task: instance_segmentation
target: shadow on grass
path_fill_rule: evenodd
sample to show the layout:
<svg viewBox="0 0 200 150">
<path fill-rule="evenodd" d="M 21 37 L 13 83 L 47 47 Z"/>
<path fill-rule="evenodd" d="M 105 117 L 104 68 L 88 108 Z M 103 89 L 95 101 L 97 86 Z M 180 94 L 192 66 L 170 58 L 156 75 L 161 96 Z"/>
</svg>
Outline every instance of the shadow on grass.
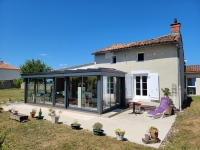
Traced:
<svg viewBox="0 0 200 150">
<path fill-rule="evenodd" d="M 79 127 L 81 128 L 75 128 L 72 130 L 82 130 L 84 128 Z"/>
<path fill-rule="evenodd" d="M 182 109 L 186 109 L 188 106 L 189 108 L 193 100 L 192 97 L 187 97 L 187 100 L 184 100 L 182 105 Z"/>
</svg>

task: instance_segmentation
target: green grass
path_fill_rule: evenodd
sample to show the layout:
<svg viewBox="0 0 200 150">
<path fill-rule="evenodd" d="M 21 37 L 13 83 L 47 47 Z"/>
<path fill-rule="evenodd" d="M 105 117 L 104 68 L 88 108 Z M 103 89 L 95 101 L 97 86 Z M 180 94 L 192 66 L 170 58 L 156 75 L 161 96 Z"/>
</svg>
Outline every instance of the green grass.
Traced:
<svg viewBox="0 0 200 150">
<path fill-rule="evenodd" d="M 13 88 L 9 89 L 0 89 L 0 103 L 4 103 L 8 102 L 9 97 L 11 100 L 11 102 L 19 101 L 23 101 L 24 97 L 24 90 L 22 89 Z"/>
<path fill-rule="evenodd" d="M 18 121 L 10 120 L 9 117 L 10 114 L 7 112 L 2 112 L 0 115 L 0 130 L 3 133 L 11 129 L 7 135 L 3 146 L 8 148 L 10 150 L 67 150 L 102 150 L 106 149 L 113 150 L 131 150 L 138 149 L 145 150 L 154 149 L 152 148 L 140 145 L 126 141 L 117 141 L 116 139 L 106 136 L 99 136 L 93 135 L 92 131 L 82 130 L 72 130 L 69 126 L 62 124 L 52 124 L 50 121 L 30 119 L 30 121 L 23 123 L 19 123 Z"/>
<path fill-rule="evenodd" d="M 190 107 L 186 108 L 183 113 L 179 114 L 177 117 L 175 122 L 173 126 L 174 130 L 177 132 L 174 136 L 169 139 L 170 142 L 168 143 L 164 149 L 176 150 L 199 150 L 200 148 L 200 96 L 192 96 L 194 97 L 189 97 L 189 98 L 188 102 L 192 101 Z"/>
</svg>

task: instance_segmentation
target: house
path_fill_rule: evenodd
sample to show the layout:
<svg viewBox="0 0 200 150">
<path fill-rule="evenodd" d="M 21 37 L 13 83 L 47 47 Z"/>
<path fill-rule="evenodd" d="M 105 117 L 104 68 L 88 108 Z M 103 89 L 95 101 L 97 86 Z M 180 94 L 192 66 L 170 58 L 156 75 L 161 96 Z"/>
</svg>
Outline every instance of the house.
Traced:
<svg viewBox="0 0 200 150">
<path fill-rule="evenodd" d="M 185 73 L 185 92 L 189 95 L 200 95 L 200 65 L 189 65 L 191 66 L 186 66 Z"/>
<path fill-rule="evenodd" d="M 12 80 L 17 78 L 21 78 L 20 72 L 20 68 L 19 68 L 12 66 L 11 66 L 7 64 L 3 63 L 3 61 L 0 61 L 0 82 L 3 82 L 1 81 L 5 82 L 5 85 L 0 85 L 0 88 L 9 88 L 14 86 L 12 82 Z"/>
<path fill-rule="evenodd" d="M 175 19 L 174 23 L 171 26 L 171 34 L 166 35 L 156 38 L 139 42 L 135 42 L 123 44 L 115 44 L 101 50 L 93 52 L 95 60 L 95 63 L 57 70 L 49 72 L 45 72 L 22 74 L 21 75 L 25 82 L 24 85 L 24 103 L 36 103 L 42 105 L 51 105 L 64 108 L 91 112 L 101 114 L 116 108 L 122 107 L 126 107 L 129 99 L 151 102 L 152 101 L 159 100 L 163 95 L 160 88 L 170 88 L 172 95 L 169 97 L 173 100 L 174 104 L 177 108 L 181 108 L 184 95 L 184 55 L 182 39 L 180 29 L 181 24 Z"/>
<path fill-rule="evenodd" d="M 163 95 L 161 88 L 169 88 L 171 92 L 171 96 L 170 96 L 176 108 L 181 108 L 181 104 L 184 98 L 184 54 L 182 38 L 180 31 L 181 24 L 174 18 L 174 23 L 170 25 L 171 29 L 171 33 L 170 34 L 147 40 L 143 41 L 127 43 L 123 44 L 114 44 L 110 46 L 94 52 L 93 53 L 95 61 L 95 68 L 103 67 L 108 68 L 113 68 L 127 73 L 126 76 L 126 97 L 127 101 L 130 99 L 150 102 L 152 101 L 159 100 Z M 107 94 L 114 94 L 113 89 L 109 90 L 110 86 L 107 86 Z M 112 80 L 108 80 L 104 82 L 112 82 Z"/>
</svg>

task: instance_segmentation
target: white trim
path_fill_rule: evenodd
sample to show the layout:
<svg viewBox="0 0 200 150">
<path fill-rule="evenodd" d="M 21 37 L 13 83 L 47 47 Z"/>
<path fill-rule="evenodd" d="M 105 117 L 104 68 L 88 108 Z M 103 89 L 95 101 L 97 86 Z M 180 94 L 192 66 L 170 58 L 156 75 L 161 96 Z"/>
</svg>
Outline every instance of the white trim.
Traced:
<svg viewBox="0 0 200 150">
<path fill-rule="evenodd" d="M 150 73 L 150 70 L 141 70 L 137 71 L 131 71 L 131 73 L 132 75 L 137 74 L 146 74 Z"/>
</svg>

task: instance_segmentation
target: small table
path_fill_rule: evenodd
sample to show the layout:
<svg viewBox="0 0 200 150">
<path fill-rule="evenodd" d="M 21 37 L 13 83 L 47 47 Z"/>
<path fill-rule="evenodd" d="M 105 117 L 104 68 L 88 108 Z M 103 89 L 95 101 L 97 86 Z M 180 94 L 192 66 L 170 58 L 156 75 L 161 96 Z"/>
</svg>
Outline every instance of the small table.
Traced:
<svg viewBox="0 0 200 150">
<path fill-rule="evenodd" d="M 135 110 L 135 106 L 138 106 L 139 108 L 139 115 L 141 113 L 140 108 L 140 107 L 142 103 L 138 100 L 129 100 L 128 102 L 132 103 L 131 102 L 133 103 L 133 112 L 130 114 L 138 114 Z"/>
</svg>

